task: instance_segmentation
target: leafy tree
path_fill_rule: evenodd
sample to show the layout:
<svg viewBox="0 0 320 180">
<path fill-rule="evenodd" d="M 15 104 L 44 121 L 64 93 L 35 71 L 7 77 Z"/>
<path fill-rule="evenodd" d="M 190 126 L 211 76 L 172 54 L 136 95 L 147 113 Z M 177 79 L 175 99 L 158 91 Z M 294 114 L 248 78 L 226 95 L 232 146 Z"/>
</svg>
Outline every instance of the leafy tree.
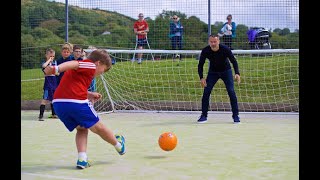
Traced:
<svg viewBox="0 0 320 180">
<path fill-rule="evenodd" d="M 50 20 L 46 20 L 40 23 L 39 26 L 40 27 L 47 29 L 51 31 L 55 34 L 58 34 L 58 30 L 59 28 L 63 28 L 65 27 L 65 23 L 62 22 L 56 19 L 48 19 Z"/>
<path fill-rule="evenodd" d="M 280 35 L 284 36 L 290 34 L 290 29 L 288 28 L 283 28 L 285 29 L 281 30 L 279 35 Z"/>
<path fill-rule="evenodd" d="M 40 39 L 50 37 L 54 35 L 53 32 L 47 29 L 39 27 L 34 28 L 31 32 L 32 36 L 36 38 L 34 39 Z"/>
</svg>

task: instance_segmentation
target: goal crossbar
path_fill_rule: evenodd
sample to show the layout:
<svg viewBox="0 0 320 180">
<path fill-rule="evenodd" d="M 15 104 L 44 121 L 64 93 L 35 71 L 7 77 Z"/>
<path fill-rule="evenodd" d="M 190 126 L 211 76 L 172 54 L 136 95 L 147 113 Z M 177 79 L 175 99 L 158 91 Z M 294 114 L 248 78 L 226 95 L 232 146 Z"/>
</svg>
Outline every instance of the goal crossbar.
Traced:
<svg viewBox="0 0 320 180">
<path fill-rule="evenodd" d="M 146 49 L 138 50 L 140 49 L 135 50 L 121 49 L 105 49 L 107 52 L 112 53 L 120 53 L 127 54 L 140 53 L 144 53 L 149 54 L 147 53 L 154 54 L 200 54 L 201 52 L 201 50 L 158 50 Z M 295 53 L 299 53 L 299 49 L 258 49 L 256 50 L 233 50 L 231 51 L 235 54 L 252 54 L 271 53 L 288 53 L 286 54 Z M 92 49 L 83 49 L 87 52 L 92 52 Z"/>
</svg>

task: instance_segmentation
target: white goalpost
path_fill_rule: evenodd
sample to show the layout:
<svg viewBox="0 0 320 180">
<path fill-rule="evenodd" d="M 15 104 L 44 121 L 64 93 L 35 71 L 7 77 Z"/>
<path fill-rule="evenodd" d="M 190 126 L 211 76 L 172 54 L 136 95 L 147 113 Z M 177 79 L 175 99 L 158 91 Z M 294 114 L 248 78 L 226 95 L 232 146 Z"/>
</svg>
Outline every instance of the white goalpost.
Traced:
<svg viewBox="0 0 320 180">
<path fill-rule="evenodd" d="M 104 99 L 94 104 L 99 113 L 118 111 L 154 111 L 158 112 L 167 111 L 172 112 L 179 111 L 200 111 L 203 88 L 201 88 L 197 70 L 199 50 L 122 50 L 106 49 L 113 59 L 117 59 L 110 72 L 105 73 L 102 77 L 97 79 L 97 87 L 99 92 L 104 93 Z M 240 112 L 299 112 L 299 49 L 268 49 L 264 50 L 233 50 L 238 62 L 241 75 L 241 84 L 235 83 L 235 88 L 238 99 L 239 107 Z M 209 111 L 230 111 L 231 109 L 229 98 L 223 82 L 219 80 L 211 92 Z M 149 59 L 140 65 L 131 63 L 132 54 L 141 52 L 144 54 L 153 54 L 157 59 L 153 61 Z M 172 61 L 172 55 L 178 53 L 184 55 L 182 61 Z M 208 59 L 204 68 L 204 78 L 208 68 Z"/>
</svg>

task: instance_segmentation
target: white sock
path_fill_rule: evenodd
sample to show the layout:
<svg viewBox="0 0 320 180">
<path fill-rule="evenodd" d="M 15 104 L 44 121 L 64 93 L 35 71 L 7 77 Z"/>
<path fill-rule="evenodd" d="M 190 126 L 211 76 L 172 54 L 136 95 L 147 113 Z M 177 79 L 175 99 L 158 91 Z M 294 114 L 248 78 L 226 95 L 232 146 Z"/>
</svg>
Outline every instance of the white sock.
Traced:
<svg viewBox="0 0 320 180">
<path fill-rule="evenodd" d="M 116 150 L 120 151 L 122 147 L 121 143 L 117 142 L 118 143 L 114 146 Z"/>
<path fill-rule="evenodd" d="M 86 152 L 79 152 L 78 155 L 78 159 L 80 159 L 87 160 L 87 156 Z"/>
</svg>

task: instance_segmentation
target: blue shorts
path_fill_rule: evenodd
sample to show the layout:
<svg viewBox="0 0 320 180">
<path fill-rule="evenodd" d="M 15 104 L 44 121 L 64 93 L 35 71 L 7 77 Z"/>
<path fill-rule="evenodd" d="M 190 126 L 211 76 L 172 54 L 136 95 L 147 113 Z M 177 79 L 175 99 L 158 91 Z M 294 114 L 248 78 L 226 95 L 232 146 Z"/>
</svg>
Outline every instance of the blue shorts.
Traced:
<svg viewBox="0 0 320 180">
<path fill-rule="evenodd" d="M 64 123 L 65 127 L 71 132 L 72 131 L 79 125 L 85 128 L 89 128 L 96 124 L 99 120 L 99 118 L 91 102 L 80 103 L 68 102 L 53 102 L 53 106 L 55 110 L 55 112 L 58 116 L 60 120 Z"/>
<path fill-rule="evenodd" d="M 53 99 L 53 95 L 55 91 L 56 90 L 44 90 L 43 97 L 44 100 L 52 101 Z"/>
<path fill-rule="evenodd" d="M 147 44 L 147 39 L 145 38 L 143 39 L 138 39 L 137 44 L 137 46 L 146 46 Z"/>
</svg>

